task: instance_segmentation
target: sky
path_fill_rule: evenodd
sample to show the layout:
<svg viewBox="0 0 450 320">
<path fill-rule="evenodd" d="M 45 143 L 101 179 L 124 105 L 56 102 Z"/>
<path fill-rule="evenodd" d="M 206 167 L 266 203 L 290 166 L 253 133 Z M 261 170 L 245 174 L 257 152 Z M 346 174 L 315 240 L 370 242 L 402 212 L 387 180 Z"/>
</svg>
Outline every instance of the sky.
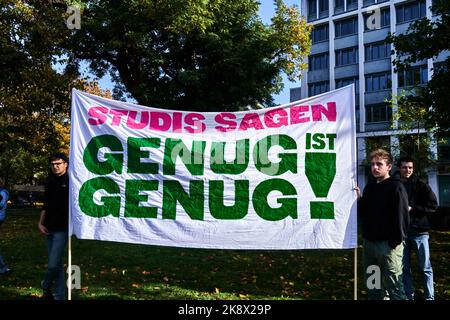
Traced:
<svg viewBox="0 0 450 320">
<path fill-rule="evenodd" d="M 300 86 L 300 82 L 289 82 L 284 75 L 284 87 L 283 91 L 279 94 L 273 96 L 275 104 L 278 105 L 289 103 L 289 89 Z M 263 22 L 269 24 L 271 19 L 275 11 L 274 0 L 260 0 L 261 4 L 259 13 L 261 18 Z M 113 85 L 108 75 L 99 80 L 99 84 L 102 89 L 112 89 Z M 285 3 L 290 6 L 295 5 L 300 6 L 300 0 L 284 0 Z"/>
<path fill-rule="evenodd" d="M 283 91 L 279 94 L 273 96 L 275 104 L 278 105 L 289 103 L 290 96 L 289 93 L 289 89 L 300 86 L 300 81 L 295 82 L 291 82 L 287 80 L 288 79 L 283 75 L 284 87 Z M 264 23 L 270 23 L 271 18 L 274 14 L 275 8 L 273 0 L 260 0 L 261 4 L 260 9 L 260 16 Z M 300 7 L 300 0 L 284 0 L 284 3 L 290 6 L 295 5 Z"/>
</svg>

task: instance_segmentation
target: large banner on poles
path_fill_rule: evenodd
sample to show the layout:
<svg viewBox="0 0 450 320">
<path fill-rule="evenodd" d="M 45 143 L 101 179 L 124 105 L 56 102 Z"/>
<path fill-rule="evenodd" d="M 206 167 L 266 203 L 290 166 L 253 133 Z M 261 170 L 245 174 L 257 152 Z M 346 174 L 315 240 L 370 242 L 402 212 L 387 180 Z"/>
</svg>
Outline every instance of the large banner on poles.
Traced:
<svg viewBox="0 0 450 320">
<path fill-rule="evenodd" d="M 356 139 L 353 85 L 304 100 L 272 108 L 233 113 L 229 112 L 206 113 L 158 109 L 112 100 L 73 90 L 72 99 L 70 169 L 70 233 L 81 239 L 92 239 L 167 246 L 230 249 L 299 249 L 322 248 L 355 248 L 357 243 L 356 206 L 353 189 L 356 179 Z"/>
</svg>

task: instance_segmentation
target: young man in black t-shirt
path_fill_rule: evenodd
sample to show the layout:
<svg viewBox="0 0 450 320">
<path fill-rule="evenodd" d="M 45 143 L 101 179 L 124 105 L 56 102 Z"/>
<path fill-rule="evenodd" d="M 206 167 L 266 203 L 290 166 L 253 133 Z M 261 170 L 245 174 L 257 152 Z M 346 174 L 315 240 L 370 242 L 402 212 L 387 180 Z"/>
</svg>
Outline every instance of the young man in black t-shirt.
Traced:
<svg viewBox="0 0 450 320">
<path fill-rule="evenodd" d="M 44 279 L 41 284 L 43 291 L 43 297 L 50 300 L 66 300 L 66 286 L 63 255 L 68 239 L 68 208 L 69 186 L 69 180 L 67 172 L 68 168 L 68 159 L 64 154 L 60 153 L 50 157 L 49 161 L 51 172 L 45 185 L 44 206 L 41 212 L 40 219 L 38 225 L 40 232 L 46 236 L 48 252 L 48 265 Z M 55 295 L 52 294 L 53 285 L 55 288 Z"/>
</svg>

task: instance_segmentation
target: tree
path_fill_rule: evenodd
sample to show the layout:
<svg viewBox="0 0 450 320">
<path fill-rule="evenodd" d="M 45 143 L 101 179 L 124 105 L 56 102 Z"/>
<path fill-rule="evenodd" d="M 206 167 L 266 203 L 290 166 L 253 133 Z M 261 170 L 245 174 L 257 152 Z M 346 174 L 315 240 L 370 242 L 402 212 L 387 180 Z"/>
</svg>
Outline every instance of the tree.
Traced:
<svg viewBox="0 0 450 320">
<path fill-rule="evenodd" d="M 110 71 L 116 84 L 115 97 L 127 92 L 141 104 L 166 108 L 189 109 L 204 111 L 233 110 L 272 104 L 271 94 L 281 91 L 281 73 L 285 72 L 290 79 L 298 78 L 310 46 L 309 29 L 295 8 L 286 7 L 281 0 L 276 0 L 277 12 L 270 25 L 263 24 L 257 15 L 259 3 L 255 0 L 243 0 L 238 2 L 230 0 L 151 0 L 136 1 L 90 0 L 62 1 L 34 0 L 0 0 L 0 172 L 10 184 L 31 182 L 45 175 L 47 155 L 56 151 L 67 151 L 70 107 L 70 92 L 72 88 L 82 89 L 87 82 L 80 77 L 81 62 L 89 61 L 91 70 L 100 76 Z M 81 30 L 70 30 L 66 24 L 69 14 L 67 10 L 69 4 L 83 7 Z M 89 89 L 97 94 L 102 93 L 97 84 Z"/>
<path fill-rule="evenodd" d="M 431 9 L 436 16 L 433 20 L 425 18 L 416 21 L 412 23 L 405 34 L 391 35 L 387 38 L 388 42 L 393 43 L 397 56 L 393 63 L 398 71 L 402 71 L 413 63 L 422 61 L 423 59 L 435 58 L 441 53 L 450 49 L 450 2 L 446 0 L 435 0 Z M 408 111 L 415 114 L 418 109 L 427 110 L 423 114 L 423 119 L 424 127 L 429 129 L 434 128 L 435 132 L 438 136 L 448 135 L 450 126 L 450 114 L 448 111 L 448 101 L 450 101 L 450 90 L 447 89 L 450 82 L 450 57 L 447 57 L 444 63 L 440 66 L 434 67 L 432 78 L 427 84 L 413 95 L 409 95 L 401 98 L 400 103 L 414 107 Z"/>
<path fill-rule="evenodd" d="M 403 90 L 398 96 L 394 96 L 391 100 L 386 100 L 391 107 L 396 107 L 396 112 L 393 112 L 393 116 L 391 128 L 400 130 L 411 134 L 404 134 L 399 136 L 399 144 L 397 147 L 399 152 L 398 157 L 409 156 L 413 158 L 415 165 L 414 169 L 417 174 L 422 177 L 426 176 L 428 169 L 436 166 L 436 154 L 433 153 L 431 147 L 433 142 L 432 138 L 425 129 L 427 126 L 426 122 L 428 114 L 427 106 L 423 104 L 421 98 L 419 98 L 422 87 L 418 87 L 414 89 L 415 95 L 408 94 Z"/>
<path fill-rule="evenodd" d="M 72 87 L 80 87 L 77 70 L 69 68 L 57 70 L 54 66 L 57 61 L 56 57 L 62 54 L 60 46 L 67 33 L 61 32 L 56 26 L 65 24 L 61 16 L 47 1 L 24 1 L 0 0 L 0 173 L 9 184 L 30 183 L 43 177 L 47 171 L 47 158 L 50 153 L 61 150 L 68 146 L 68 138 L 65 137 L 64 132 L 70 109 L 70 91 Z"/>
<path fill-rule="evenodd" d="M 76 66 L 83 60 L 88 60 L 93 71 L 100 77 L 109 71 L 116 83 L 115 98 L 126 91 L 141 104 L 155 107 L 204 111 L 227 110 L 238 110 L 241 106 L 270 105 L 274 102 L 270 96 L 281 91 L 282 85 L 281 73 L 285 72 L 291 80 L 300 77 L 300 70 L 305 67 L 305 59 L 310 49 L 309 28 L 296 8 L 287 6 L 280 0 L 275 0 L 276 14 L 270 25 L 264 25 L 258 16 L 258 1 L 254 0 L 190 0 L 106 1 L 79 1 L 82 5 L 81 29 L 75 30 L 63 45 L 70 57 L 70 62 Z"/>
</svg>

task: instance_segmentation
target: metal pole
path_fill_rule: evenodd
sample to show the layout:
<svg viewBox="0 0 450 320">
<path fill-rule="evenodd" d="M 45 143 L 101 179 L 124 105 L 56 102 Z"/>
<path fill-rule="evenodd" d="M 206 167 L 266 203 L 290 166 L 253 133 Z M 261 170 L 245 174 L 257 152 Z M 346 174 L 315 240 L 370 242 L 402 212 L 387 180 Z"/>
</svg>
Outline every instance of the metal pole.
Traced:
<svg viewBox="0 0 450 320">
<path fill-rule="evenodd" d="M 354 300 L 358 300 L 357 293 L 357 251 L 358 247 L 357 247 L 355 248 L 354 249 Z"/>
<path fill-rule="evenodd" d="M 72 284 L 72 277 L 71 279 L 72 272 L 72 268 L 71 249 L 71 237 L 69 234 L 68 243 L 68 277 L 67 281 L 68 295 L 68 300 L 71 300 Z"/>
</svg>

